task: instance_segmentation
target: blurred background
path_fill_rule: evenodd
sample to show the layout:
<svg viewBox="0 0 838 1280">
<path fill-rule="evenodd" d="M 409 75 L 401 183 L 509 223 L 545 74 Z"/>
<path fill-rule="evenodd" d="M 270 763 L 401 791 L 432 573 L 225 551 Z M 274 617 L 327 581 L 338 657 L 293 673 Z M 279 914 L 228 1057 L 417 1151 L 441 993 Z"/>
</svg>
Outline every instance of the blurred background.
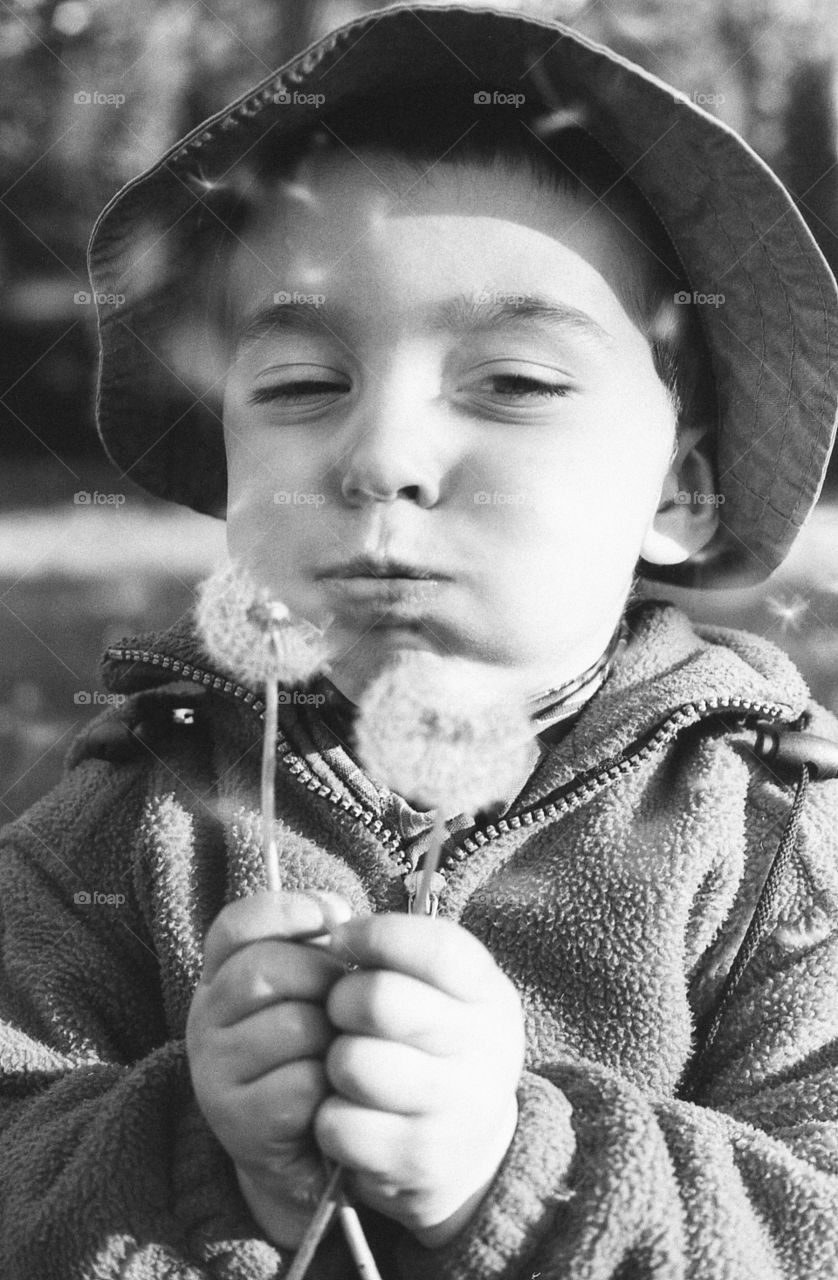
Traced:
<svg viewBox="0 0 838 1280">
<path fill-rule="evenodd" d="M 96 362 L 95 317 L 85 269 L 85 247 L 95 216 L 114 192 L 187 130 L 337 23 L 382 5 L 339 0 L 15 0 L 0 5 L 0 812 L 0 824 L 20 813 L 57 780 L 72 737 L 98 711 L 96 670 L 102 649 L 122 636 L 170 625 L 190 606 L 194 584 L 224 556 L 220 523 L 155 502 L 120 480 L 103 457 L 93 425 L 93 384 Z M 532 0 L 514 7 L 565 20 L 674 84 L 742 133 L 787 183 L 834 270 L 838 270 L 838 168 L 836 164 L 838 9 L 833 0 L 693 0 L 685 7 L 666 0 Z M 788 564 L 763 587 L 736 593 L 667 593 L 699 618 L 747 627 L 772 638 L 793 655 L 820 701 L 838 711 L 838 461 L 816 512 Z"/>
</svg>

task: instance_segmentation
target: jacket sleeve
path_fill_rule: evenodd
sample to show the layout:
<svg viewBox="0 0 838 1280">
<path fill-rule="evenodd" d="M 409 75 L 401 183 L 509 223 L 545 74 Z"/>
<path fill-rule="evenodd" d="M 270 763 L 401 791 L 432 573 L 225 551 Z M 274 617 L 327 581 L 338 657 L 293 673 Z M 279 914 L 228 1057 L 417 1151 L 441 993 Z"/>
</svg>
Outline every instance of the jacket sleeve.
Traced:
<svg viewBox="0 0 838 1280">
<path fill-rule="evenodd" d="M 520 1116 L 516 1135 L 490 1191 L 467 1229 L 442 1249 L 425 1250 L 405 1234 L 400 1243 L 400 1275 L 415 1280 L 553 1280 L 833 1280 L 838 1272 L 838 781 L 811 786 L 798 835 L 793 866 L 772 913 L 771 927 L 726 1010 L 701 1093 L 694 1102 L 645 1092 L 612 1070 L 585 1060 L 554 1064 L 548 1074 L 524 1073 L 519 1092 Z M 752 828 L 752 855 L 771 856 L 789 804 L 775 787 L 775 799 Z"/>
<path fill-rule="evenodd" d="M 253 1223 L 239 1193 L 230 1163 L 194 1104 L 183 1040 L 167 1039 L 157 959 L 137 900 L 132 863 L 148 782 L 142 767 L 85 761 L 47 798 L 5 831 L 0 841 L 0 1251 L 6 1280 L 128 1280 L 268 1279 L 284 1272 L 283 1261 Z"/>
</svg>

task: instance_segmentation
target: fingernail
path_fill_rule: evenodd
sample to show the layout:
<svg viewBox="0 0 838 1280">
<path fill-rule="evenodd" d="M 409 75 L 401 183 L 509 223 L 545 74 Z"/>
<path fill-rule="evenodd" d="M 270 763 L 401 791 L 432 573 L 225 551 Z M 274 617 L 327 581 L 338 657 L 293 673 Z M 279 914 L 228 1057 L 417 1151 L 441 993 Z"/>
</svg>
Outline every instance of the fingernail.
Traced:
<svg viewBox="0 0 838 1280">
<path fill-rule="evenodd" d="M 346 938 L 347 926 L 351 924 L 352 920 L 336 925 L 331 932 L 330 949 L 337 959 L 342 960 L 348 970 L 356 969 L 359 965 L 359 958 L 354 952 L 351 944 Z"/>
<path fill-rule="evenodd" d="M 324 920 L 331 931 L 352 919 L 352 909 L 348 902 L 338 894 L 324 893 L 319 900 Z"/>
<path fill-rule="evenodd" d="M 314 928 L 304 931 L 300 931 L 292 935 L 291 940 L 298 943 L 305 943 L 330 937 L 331 930 L 324 925 L 318 928 Z"/>
</svg>

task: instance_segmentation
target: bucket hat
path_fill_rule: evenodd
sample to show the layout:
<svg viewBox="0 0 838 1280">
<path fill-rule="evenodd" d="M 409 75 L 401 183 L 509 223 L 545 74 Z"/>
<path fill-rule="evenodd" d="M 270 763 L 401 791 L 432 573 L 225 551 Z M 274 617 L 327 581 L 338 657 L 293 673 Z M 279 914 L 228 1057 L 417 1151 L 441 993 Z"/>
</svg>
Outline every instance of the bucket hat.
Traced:
<svg viewBox="0 0 838 1280">
<path fill-rule="evenodd" d="M 835 431 L 838 377 L 832 352 L 838 338 L 836 282 L 785 187 L 741 137 L 681 92 L 566 25 L 498 9 L 410 4 L 373 11 L 331 32 L 195 128 L 112 198 L 93 227 L 87 261 L 98 314 L 100 353 L 96 403 L 97 425 L 105 449 L 117 467 L 153 494 L 220 517 L 226 504 L 226 467 L 221 424 L 222 380 L 197 336 L 206 300 L 200 249 L 207 225 L 206 196 L 269 133 L 274 150 L 310 126 L 320 100 L 332 111 L 343 99 L 436 79 L 463 84 L 477 110 L 498 85 L 514 85 L 551 113 L 583 113 L 585 129 L 630 177 L 665 228 L 690 286 L 682 300 L 699 307 L 718 410 L 715 467 L 720 528 L 699 559 L 653 573 L 684 585 L 726 585 L 762 581 L 782 561 L 819 495 Z"/>
</svg>

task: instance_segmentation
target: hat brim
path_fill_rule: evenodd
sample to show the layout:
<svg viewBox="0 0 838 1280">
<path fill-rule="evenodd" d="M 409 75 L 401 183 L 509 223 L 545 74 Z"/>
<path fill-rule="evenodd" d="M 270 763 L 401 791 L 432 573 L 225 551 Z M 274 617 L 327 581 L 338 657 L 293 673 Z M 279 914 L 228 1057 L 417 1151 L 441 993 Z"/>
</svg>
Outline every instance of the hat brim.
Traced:
<svg viewBox="0 0 838 1280">
<path fill-rule="evenodd" d="M 667 230 L 691 287 L 700 312 L 716 386 L 719 420 L 716 465 L 720 530 L 700 560 L 659 573 L 673 581 L 717 585 L 762 581 L 782 561 L 820 493 L 835 430 L 838 383 L 833 355 L 838 299 L 833 275 L 786 189 L 740 136 L 669 85 L 564 25 L 488 9 L 407 5 L 373 12 L 330 33 L 180 140 L 158 162 L 121 189 L 102 212 L 92 232 L 87 259 L 99 317 L 100 357 L 96 419 L 103 444 L 114 463 L 150 492 L 204 512 L 223 514 L 226 497 L 226 468 L 221 427 L 221 385 L 210 364 L 180 362 L 171 354 L 200 313 L 198 226 L 207 224 L 202 184 L 221 178 L 269 129 L 278 140 L 310 124 L 312 108 L 300 97 L 323 94 L 330 110 L 349 94 L 434 78 L 459 78 L 472 92 L 515 83 L 551 111 L 583 112 L 586 129 L 628 172 Z"/>
</svg>

